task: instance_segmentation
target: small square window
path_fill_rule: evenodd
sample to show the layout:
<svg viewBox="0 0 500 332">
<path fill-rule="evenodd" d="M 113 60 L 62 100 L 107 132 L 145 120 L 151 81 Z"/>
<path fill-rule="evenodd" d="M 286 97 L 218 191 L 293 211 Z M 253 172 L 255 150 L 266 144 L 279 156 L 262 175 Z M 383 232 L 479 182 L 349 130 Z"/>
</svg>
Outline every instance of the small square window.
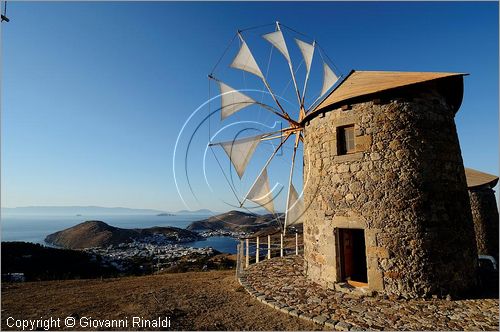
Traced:
<svg viewBox="0 0 500 332">
<path fill-rule="evenodd" d="M 355 152 L 354 133 L 354 125 L 348 125 L 350 126 L 346 126 L 337 128 L 338 155 L 342 155 Z"/>
</svg>

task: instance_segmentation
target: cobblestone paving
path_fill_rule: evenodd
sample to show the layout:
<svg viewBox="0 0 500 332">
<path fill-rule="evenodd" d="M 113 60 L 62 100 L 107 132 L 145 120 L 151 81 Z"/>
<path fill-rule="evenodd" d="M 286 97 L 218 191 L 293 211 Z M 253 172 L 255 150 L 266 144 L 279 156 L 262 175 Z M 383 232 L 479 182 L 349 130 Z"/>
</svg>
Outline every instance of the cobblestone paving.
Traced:
<svg viewBox="0 0 500 332">
<path fill-rule="evenodd" d="M 403 300 L 392 300 L 379 296 L 369 297 L 340 292 L 332 290 L 327 290 L 305 278 L 303 274 L 303 259 L 299 256 L 276 258 L 250 266 L 240 280 L 241 284 L 253 295 L 263 302 L 279 310 L 324 325 L 325 329 L 344 330 L 492 330 L 498 331 L 499 325 L 499 299 L 481 299 L 459 300 L 431 299 Z"/>
</svg>

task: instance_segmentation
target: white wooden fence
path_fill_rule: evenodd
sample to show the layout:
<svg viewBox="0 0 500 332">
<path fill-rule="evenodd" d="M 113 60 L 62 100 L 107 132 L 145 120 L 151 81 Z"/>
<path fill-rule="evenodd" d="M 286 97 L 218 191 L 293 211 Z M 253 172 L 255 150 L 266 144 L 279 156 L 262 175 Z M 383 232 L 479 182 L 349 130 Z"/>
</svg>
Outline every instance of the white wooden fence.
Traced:
<svg viewBox="0 0 500 332">
<path fill-rule="evenodd" d="M 236 275 L 237 277 L 247 268 L 251 265 L 273 257 L 281 257 L 291 255 L 296 255 L 303 254 L 303 245 L 299 243 L 299 236 L 303 235 L 296 233 L 286 237 L 289 240 L 295 238 L 294 245 L 284 246 L 285 238 L 281 232 L 279 239 L 275 239 L 270 235 L 259 237 L 240 238 L 240 242 L 237 246 L 237 258 Z"/>
</svg>

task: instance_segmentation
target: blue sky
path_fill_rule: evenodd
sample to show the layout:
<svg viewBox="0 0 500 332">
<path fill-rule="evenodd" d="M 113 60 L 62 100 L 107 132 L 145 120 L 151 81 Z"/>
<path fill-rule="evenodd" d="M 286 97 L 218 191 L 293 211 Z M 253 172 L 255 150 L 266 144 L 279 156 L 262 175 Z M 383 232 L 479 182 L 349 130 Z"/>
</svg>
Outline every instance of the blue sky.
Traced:
<svg viewBox="0 0 500 332">
<path fill-rule="evenodd" d="M 345 74 L 351 69 L 421 71 L 466 72 L 464 99 L 456 120 L 465 165 L 498 175 L 498 4 L 493 2 L 479 3 L 356 3 L 85 3 L 13 3 L 7 8 L 11 23 L 2 23 L 2 163 L 1 204 L 8 207 L 32 205 L 98 205 L 177 210 L 184 207 L 175 187 L 172 168 L 174 146 L 180 130 L 192 112 L 208 99 L 207 77 L 237 29 L 279 21 L 317 40 L 341 72 Z M 211 189 L 205 186 L 200 160 L 190 161 L 196 166 L 191 178 L 201 202 L 190 204 L 191 208 L 209 208 L 220 211 L 229 209 L 224 202 L 231 200 L 230 189 L 224 181 L 214 160 L 208 156 L 206 161 Z M 244 86 L 238 84 L 233 69 L 219 72 L 240 88 L 262 88 L 252 77 L 245 77 Z M 257 156 L 246 180 L 236 186 L 242 194 L 247 189 L 252 171 L 256 173 L 267 152 L 264 148 Z M 269 44 L 255 48 L 257 61 L 265 68 Z M 198 136 L 190 152 L 196 156 L 203 155 L 206 142 Z M 284 71 L 269 72 L 273 82 L 287 82 Z M 287 173 L 287 162 L 277 162 L 274 171 L 282 175 Z M 271 126 L 275 120 L 259 113 L 258 119 Z M 256 119 L 247 113 L 235 118 L 240 121 Z M 279 56 L 274 56 L 271 68 L 279 68 Z M 272 32 L 272 26 L 254 32 Z M 213 122 L 212 133 L 222 126 Z M 186 192 L 185 184 L 179 179 L 182 191 Z M 203 108 L 197 116 L 209 113 Z M 236 46 L 228 52 L 235 55 Z"/>
</svg>

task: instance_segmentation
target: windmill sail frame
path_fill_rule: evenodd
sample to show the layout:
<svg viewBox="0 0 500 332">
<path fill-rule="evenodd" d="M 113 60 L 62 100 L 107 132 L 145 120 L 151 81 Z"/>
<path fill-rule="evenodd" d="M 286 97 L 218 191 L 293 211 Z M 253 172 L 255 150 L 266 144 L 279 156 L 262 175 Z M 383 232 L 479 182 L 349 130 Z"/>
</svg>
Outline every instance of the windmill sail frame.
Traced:
<svg viewBox="0 0 500 332">
<path fill-rule="evenodd" d="M 218 80 L 221 93 L 221 121 L 251 105 L 258 105 L 287 121 L 289 126 L 273 133 L 259 135 L 231 141 L 213 143 L 209 145 L 220 145 L 226 153 L 238 175 L 241 179 L 250 160 L 260 142 L 266 140 L 281 139 L 280 143 L 269 157 L 242 200 L 238 199 L 241 208 L 247 200 L 256 203 L 274 214 L 275 210 L 272 194 L 269 184 L 268 167 L 271 161 L 291 136 L 295 134 L 295 139 L 288 182 L 288 190 L 286 200 L 286 211 L 283 229 L 285 235 L 287 227 L 300 221 L 300 217 L 304 211 L 303 197 L 298 194 L 293 183 L 294 168 L 296 163 L 298 146 L 303 140 L 303 124 L 304 120 L 315 104 L 319 100 L 338 83 L 342 75 L 338 75 L 324 60 L 320 46 L 314 40 L 310 43 L 298 38 L 293 38 L 302 56 L 302 60 L 305 64 L 305 77 L 302 88 L 302 93 L 298 86 L 292 60 L 287 43 L 279 22 L 275 22 L 275 31 L 260 35 L 263 39 L 272 45 L 271 52 L 273 48 L 277 49 L 287 62 L 299 107 L 299 116 L 297 120 L 292 119 L 283 106 L 269 84 L 267 77 L 269 68 L 264 76 L 249 46 L 243 37 L 242 32 L 250 29 L 238 31 L 236 35 L 240 41 L 240 46 L 236 55 L 232 60 L 229 67 L 253 74 L 261 80 L 274 102 L 277 108 L 255 100 L 250 96 Z M 305 103 L 306 95 L 315 57 L 316 46 L 323 61 L 323 80 L 319 96 L 306 110 Z M 304 35 L 284 25 L 288 29 L 304 36 Z M 302 61 L 297 69 L 302 66 Z M 213 78 L 211 73 L 209 77 Z"/>
</svg>

